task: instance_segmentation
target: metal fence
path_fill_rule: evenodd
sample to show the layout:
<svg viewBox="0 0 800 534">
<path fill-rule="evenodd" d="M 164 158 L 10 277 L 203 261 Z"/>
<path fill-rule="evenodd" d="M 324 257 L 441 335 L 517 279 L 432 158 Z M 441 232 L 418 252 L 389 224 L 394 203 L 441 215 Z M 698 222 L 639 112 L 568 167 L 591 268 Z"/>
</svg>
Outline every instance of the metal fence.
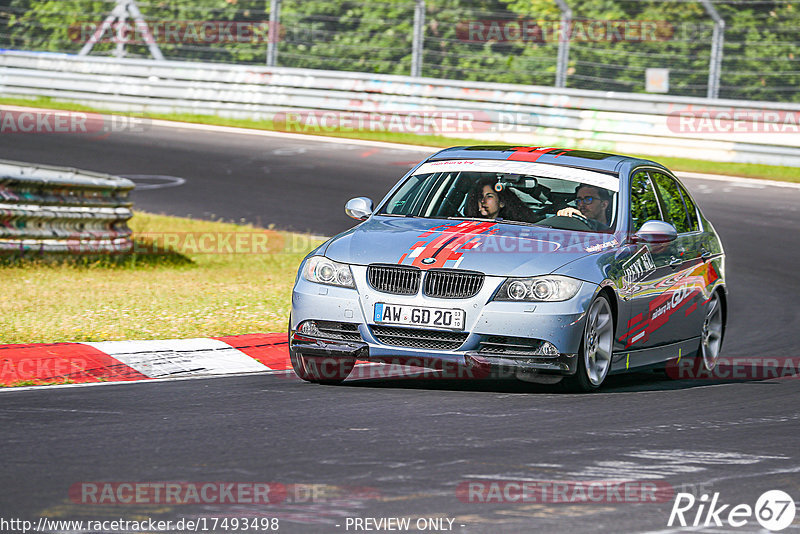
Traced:
<svg viewBox="0 0 800 534">
<path fill-rule="evenodd" d="M 114 110 L 159 113 L 207 114 L 272 122 L 274 126 L 298 133 L 328 133 L 351 129 L 439 135 L 476 141 L 545 146 L 564 146 L 614 152 L 800 167 L 800 104 L 762 103 L 673 96 L 627 94 L 389 75 L 274 67 L 133 59 L 101 58 L 59 54 L 0 51 L 0 93 L 21 97 L 43 97 L 83 103 Z M 8 122 L 9 131 L 23 128 L 15 125 L 13 115 Z M 7 125 L 3 115 L 0 130 Z"/>
<path fill-rule="evenodd" d="M 145 57 L 347 71 L 624 92 L 657 91 L 672 95 L 792 102 L 800 102 L 800 38 L 800 0 L 538 0 L 385 0 L 381 1 L 271 0 L 177 0 L 166 2 L 151 0 L 60 0 L 52 3 L 33 0 L 0 0 L 0 47 L 127 57 Z"/>
<path fill-rule="evenodd" d="M 13 161 L 0 160 L 0 254 L 28 255 L 42 253 L 126 253 L 132 248 L 131 232 L 126 221 L 132 217 L 131 204 L 127 197 L 135 185 L 129 180 L 113 176 L 68 168 L 47 166 Z"/>
</svg>

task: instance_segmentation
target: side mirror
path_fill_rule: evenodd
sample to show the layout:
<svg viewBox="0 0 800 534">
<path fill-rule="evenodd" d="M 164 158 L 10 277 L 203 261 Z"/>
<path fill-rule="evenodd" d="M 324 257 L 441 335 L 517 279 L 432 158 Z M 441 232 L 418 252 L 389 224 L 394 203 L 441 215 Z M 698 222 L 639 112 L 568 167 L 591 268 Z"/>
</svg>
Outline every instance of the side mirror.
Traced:
<svg viewBox="0 0 800 534">
<path fill-rule="evenodd" d="M 638 232 L 633 237 L 638 241 L 643 241 L 649 243 L 665 243 L 673 241 L 677 238 L 677 230 L 672 224 L 658 220 L 651 220 L 644 223 Z"/>
<path fill-rule="evenodd" d="M 372 214 L 373 208 L 373 203 L 371 199 L 366 197 L 357 197 L 348 201 L 345 206 L 345 213 L 350 217 L 357 220 L 366 220 Z"/>
</svg>

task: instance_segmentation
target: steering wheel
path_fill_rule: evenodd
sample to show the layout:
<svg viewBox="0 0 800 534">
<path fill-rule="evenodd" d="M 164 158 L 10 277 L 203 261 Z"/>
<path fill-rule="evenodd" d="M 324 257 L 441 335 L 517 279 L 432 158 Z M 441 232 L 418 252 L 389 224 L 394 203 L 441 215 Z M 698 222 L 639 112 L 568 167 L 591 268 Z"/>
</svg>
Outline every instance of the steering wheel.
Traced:
<svg viewBox="0 0 800 534">
<path fill-rule="evenodd" d="M 581 215 L 576 215 L 575 214 L 568 216 L 556 216 L 546 219 L 546 224 L 557 228 L 571 230 L 594 230 L 594 227 L 590 221 L 585 217 Z"/>
</svg>

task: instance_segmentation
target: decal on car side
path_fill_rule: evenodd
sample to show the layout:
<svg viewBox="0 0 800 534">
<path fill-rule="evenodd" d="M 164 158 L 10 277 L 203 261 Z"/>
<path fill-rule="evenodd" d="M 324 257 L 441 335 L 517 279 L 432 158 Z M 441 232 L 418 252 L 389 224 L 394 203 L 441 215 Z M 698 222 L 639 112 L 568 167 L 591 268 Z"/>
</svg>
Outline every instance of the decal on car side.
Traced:
<svg viewBox="0 0 800 534">
<path fill-rule="evenodd" d="M 639 342 L 645 343 L 652 333 L 665 324 L 674 313 L 683 307 L 686 316 L 696 311 L 698 303 L 703 295 L 709 295 L 708 289 L 719 277 L 712 263 L 703 263 L 686 276 L 678 279 L 667 278 L 660 281 L 658 285 L 673 282 L 672 286 L 650 303 L 648 310 L 632 318 L 628 323 L 629 330 L 619 339 L 626 343 L 626 349 Z M 701 304 L 701 306 L 709 302 L 707 297 Z"/>
</svg>

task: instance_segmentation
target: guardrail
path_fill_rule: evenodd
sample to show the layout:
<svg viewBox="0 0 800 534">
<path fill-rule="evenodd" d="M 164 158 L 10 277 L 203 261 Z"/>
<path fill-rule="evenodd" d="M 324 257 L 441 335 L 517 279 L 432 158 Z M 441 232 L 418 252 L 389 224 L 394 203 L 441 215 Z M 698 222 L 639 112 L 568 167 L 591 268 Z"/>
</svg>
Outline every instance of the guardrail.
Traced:
<svg viewBox="0 0 800 534">
<path fill-rule="evenodd" d="M 333 71 L 186 62 L 75 56 L 63 54 L 0 51 L 0 94 L 25 97 L 40 96 L 84 103 L 120 111 L 132 111 L 206 114 L 271 121 L 278 113 L 303 110 L 322 110 L 337 113 L 400 114 L 456 112 L 472 113 L 469 124 L 435 134 L 483 141 L 545 146 L 562 146 L 614 152 L 800 167 L 799 104 L 791 104 L 592 91 Z"/>
<path fill-rule="evenodd" d="M 46 166 L 0 159 L 0 252 L 24 255 L 35 253 L 127 253 L 132 249 L 131 231 L 126 225 L 132 215 L 128 194 L 135 186 L 132 181 L 109 175 L 60 167 Z"/>
</svg>

